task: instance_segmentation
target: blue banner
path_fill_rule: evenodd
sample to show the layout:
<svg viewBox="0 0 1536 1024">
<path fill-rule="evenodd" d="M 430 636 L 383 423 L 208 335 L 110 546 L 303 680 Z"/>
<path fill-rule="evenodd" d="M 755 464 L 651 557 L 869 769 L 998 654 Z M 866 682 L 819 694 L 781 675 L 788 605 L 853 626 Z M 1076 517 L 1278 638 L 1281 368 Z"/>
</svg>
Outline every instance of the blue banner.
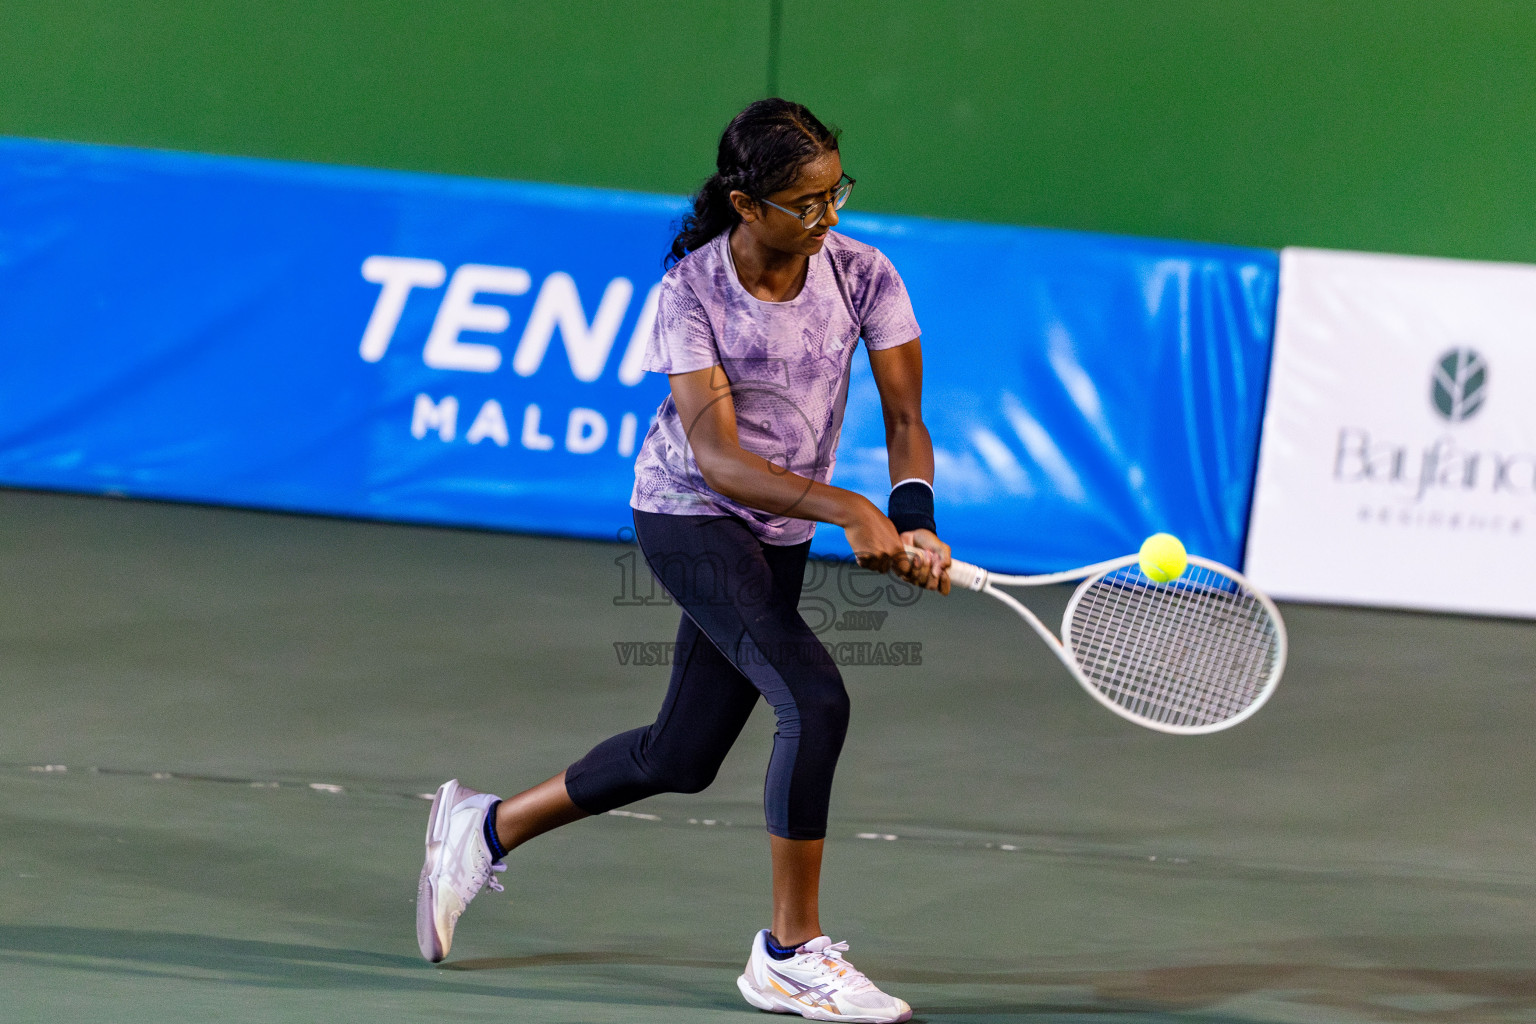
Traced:
<svg viewBox="0 0 1536 1024">
<path fill-rule="evenodd" d="M 668 384 L 637 369 L 665 250 L 686 201 L 675 197 L 0 138 L 0 339 L 8 370 L 0 384 L 0 481 L 12 485 L 613 539 L 625 525 L 634 453 Z M 1193 551 L 1236 564 L 1242 549 L 1272 331 L 1278 260 L 1268 251 L 851 214 L 839 229 L 883 248 L 906 279 L 924 332 L 926 418 L 936 445 L 939 525 L 960 555 L 1005 570 L 1057 569 L 1133 550 L 1154 529 L 1178 533 Z M 857 357 L 835 481 L 883 502 L 887 486 L 879 403 L 865 359 Z M 836 529 L 821 529 L 817 551 L 847 554 Z"/>
</svg>

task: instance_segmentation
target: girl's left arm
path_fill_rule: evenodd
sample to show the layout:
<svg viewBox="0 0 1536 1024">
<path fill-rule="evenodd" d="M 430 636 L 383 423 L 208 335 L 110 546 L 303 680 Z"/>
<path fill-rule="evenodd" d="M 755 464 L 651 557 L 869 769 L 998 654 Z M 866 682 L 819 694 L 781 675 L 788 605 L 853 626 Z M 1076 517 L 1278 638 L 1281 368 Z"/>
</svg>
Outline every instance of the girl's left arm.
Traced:
<svg viewBox="0 0 1536 1024">
<path fill-rule="evenodd" d="M 878 350 L 867 350 L 882 405 L 890 478 L 893 485 L 916 477 L 933 485 L 934 459 L 931 438 L 923 422 L 921 409 L 922 363 L 920 338 L 907 343 Z M 931 530 L 919 529 L 902 534 L 904 543 L 929 552 L 932 566 L 945 570 L 950 563 L 950 549 Z M 928 585 L 945 593 L 949 590 L 948 572 L 941 570 Z"/>
</svg>

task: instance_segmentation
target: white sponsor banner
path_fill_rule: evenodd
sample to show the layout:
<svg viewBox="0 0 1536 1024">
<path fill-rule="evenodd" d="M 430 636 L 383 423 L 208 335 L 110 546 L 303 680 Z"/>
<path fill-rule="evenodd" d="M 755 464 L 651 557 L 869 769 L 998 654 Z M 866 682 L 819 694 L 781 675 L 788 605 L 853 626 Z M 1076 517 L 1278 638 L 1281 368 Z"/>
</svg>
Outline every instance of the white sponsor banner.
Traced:
<svg viewBox="0 0 1536 1024">
<path fill-rule="evenodd" d="M 1255 583 L 1281 598 L 1536 617 L 1536 266 L 1294 249 L 1282 252 L 1278 320 L 1245 566 Z"/>
</svg>

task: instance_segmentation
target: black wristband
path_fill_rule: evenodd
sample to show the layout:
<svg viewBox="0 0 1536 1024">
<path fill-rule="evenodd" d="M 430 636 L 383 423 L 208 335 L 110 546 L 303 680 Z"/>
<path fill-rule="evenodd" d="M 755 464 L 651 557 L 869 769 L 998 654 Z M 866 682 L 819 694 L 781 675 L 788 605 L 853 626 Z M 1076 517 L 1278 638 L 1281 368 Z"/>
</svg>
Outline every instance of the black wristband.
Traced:
<svg viewBox="0 0 1536 1024">
<path fill-rule="evenodd" d="M 932 489 L 925 481 L 909 480 L 898 485 L 891 493 L 888 503 L 888 516 L 900 534 L 921 528 L 937 533 L 934 515 L 934 497 Z"/>
</svg>

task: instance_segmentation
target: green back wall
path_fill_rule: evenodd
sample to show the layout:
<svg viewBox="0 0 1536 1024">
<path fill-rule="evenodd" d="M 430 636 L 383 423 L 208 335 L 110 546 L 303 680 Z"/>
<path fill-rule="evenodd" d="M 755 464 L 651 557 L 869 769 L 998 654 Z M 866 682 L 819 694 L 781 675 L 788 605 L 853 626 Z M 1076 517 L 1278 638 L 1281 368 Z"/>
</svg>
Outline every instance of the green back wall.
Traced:
<svg viewBox="0 0 1536 1024">
<path fill-rule="evenodd" d="M 730 115 L 773 85 L 845 128 L 845 165 L 861 180 L 855 203 L 863 209 L 1265 245 L 1298 244 L 1536 261 L 1536 4 L 1528 0 L 852 0 L 681 0 L 597 3 L 497 0 L 244 0 L 0 0 L 0 133 L 672 192 L 690 191 L 709 170 L 718 132 Z"/>
</svg>

